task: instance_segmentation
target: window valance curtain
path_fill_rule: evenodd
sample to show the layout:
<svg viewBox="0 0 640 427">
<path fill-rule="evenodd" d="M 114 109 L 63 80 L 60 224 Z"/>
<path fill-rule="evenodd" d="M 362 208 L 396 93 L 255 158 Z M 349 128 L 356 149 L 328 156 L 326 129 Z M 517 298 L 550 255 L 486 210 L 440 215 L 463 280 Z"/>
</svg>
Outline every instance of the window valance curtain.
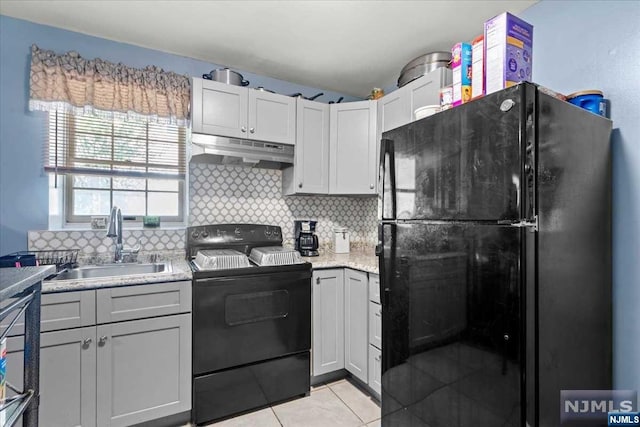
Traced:
<svg viewBox="0 0 640 427">
<path fill-rule="evenodd" d="M 62 54 L 58 54 L 50 50 L 43 50 L 34 45 L 31 50 L 30 89 L 29 106 L 30 110 L 59 111 L 75 114 L 92 114 L 105 119 L 130 119 L 183 126 L 188 126 L 190 98 L 191 94 L 189 77 L 165 71 L 155 66 L 150 66 L 140 69 L 129 67 L 120 63 L 116 64 L 98 58 L 89 60 L 72 51 Z"/>
</svg>

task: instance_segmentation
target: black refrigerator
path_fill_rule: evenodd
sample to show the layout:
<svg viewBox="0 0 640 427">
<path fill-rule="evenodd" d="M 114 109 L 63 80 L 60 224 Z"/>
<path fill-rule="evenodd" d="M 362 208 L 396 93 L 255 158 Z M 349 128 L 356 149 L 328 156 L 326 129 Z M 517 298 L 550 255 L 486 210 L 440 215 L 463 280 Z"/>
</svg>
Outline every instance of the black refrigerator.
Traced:
<svg viewBox="0 0 640 427">
<path fill-rule="evenodd" d="M 560 426 L 560 390 L 609 390 L 612 384 L 611 279 L 611 164 L 610 145 L 611 121 L 546 94 L 530 83 L 523 83 L 382 134 L 380 156 L 379 262 L 383 316 L 382 337 L 382 427 L 443 427 Z"/>
</svg>

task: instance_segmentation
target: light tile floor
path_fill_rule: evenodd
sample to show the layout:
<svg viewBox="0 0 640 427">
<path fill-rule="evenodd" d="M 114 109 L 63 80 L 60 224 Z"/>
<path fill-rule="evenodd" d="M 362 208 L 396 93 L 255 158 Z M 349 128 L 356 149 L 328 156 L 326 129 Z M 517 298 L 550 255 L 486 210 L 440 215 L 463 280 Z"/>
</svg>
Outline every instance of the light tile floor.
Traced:
<svg viewBox="0 0 640 427">
<path fill-rule="evenodd" d="M 274 406 L 208 425 L 218 427 L 330 427 L 380 427 L 380 407 L 378 402 L 350 381 L 346 379 L 336 381 L 312 387 L 310 396 L 293 400 Z"/>
</svg>

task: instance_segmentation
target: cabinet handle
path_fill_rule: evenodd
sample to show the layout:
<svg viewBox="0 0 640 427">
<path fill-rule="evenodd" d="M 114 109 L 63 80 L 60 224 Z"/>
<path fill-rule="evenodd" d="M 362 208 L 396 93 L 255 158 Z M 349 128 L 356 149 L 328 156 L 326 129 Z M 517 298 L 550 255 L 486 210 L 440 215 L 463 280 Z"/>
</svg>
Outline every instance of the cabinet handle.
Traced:
<svg viewBox="0 0 640 427">
<path fill-rule="evenodd" d="M 108 338 L 106 337 L 108 336 L 101 336 L 99 339 L 99 344 L 100 346 L 104 346 Z"/>
<path fill-rule="evenodd" d="M 241 128 L 241 132 L 245 133 L 246 131 L 246 127 L 242 126 Z"/>
<path fill-rule="evenodd" d="M 301 181 L 298 185 L 299 188 L 302 188 L 303 187 L 303 183 Z"/>
<path fill-rule="evenodd" d="M 370 184 L 370 189 L 374 189 L 374 184 Z"/>
<path fill-rule="evenodd" d="M 89 347 L 90 343 L 91 345 L 92 340 L 91 338 L 87 338 L 82 341 L 82 346 L 85 348 Z"/>
<path fill-rule="evenodd" d="M 379 355 L 375 357 L 375 361 L 378 362 L 382 361 L 381 360 L 381 356 Z"/>
<path fill-rule="evenodd" d="M 316 284 L 320 285 L 318 284 L 320 284 L 320 279 L 321 281 L 320 277 L 317 277 L 316 280 Z"/>
<path fill-rule="evenodd" d="M 375 316 L 377 317 L 381 317 L 381 312 L 379 309 L 376 314 L 375 312 Z"/>
<path fill-rule="evenodd" d="M 255 134 L 255 129 L 254 128 L 250 128 L 249 131 L 249 132 L 253 134 L 254 132 Z"/>
</svg>

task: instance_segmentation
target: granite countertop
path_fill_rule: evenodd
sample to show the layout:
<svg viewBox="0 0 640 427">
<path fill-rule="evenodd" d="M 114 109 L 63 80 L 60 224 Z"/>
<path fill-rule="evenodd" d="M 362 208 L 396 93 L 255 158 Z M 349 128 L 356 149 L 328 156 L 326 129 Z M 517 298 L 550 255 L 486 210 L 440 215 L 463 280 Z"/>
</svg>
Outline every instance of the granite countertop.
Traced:
<svg viewBox="0 0 640 427">
<path fill-rule="evenodd" d="M 372 247 L 368 249 L 361 249 L 353 250 L 349 253 L 343 254 L 338 254 L 328 251 L 317 257 L 303 257 L 304 260 L 311 263 L 313 269 L 334 268 L 350 268 L 367 272 L 378 274 L 378 259 Z"/>
<path fill-rule="evenodd" d="M 168 261 L 172 266 L 172 273 L 159 273 L 139 274 L 94 278 L 87 278 L 68 280 L 52 280 L 43 282 L 42 289 L 42 293 L 50 293 L 72 291 L 122 286 L 148 284 L 187 280 L 192 280 L 191 270 L 188 264 L 185 260 L 174 260 Z"/>
<path fill-rule="evenodd" d="M 33 285 L 41 281 L 46 277 L 56 272 L 54 266 L 39 266 L 37 267 L 7 268 L 0 268 L 0 302 L 17 295 Z"/>
</svg>

